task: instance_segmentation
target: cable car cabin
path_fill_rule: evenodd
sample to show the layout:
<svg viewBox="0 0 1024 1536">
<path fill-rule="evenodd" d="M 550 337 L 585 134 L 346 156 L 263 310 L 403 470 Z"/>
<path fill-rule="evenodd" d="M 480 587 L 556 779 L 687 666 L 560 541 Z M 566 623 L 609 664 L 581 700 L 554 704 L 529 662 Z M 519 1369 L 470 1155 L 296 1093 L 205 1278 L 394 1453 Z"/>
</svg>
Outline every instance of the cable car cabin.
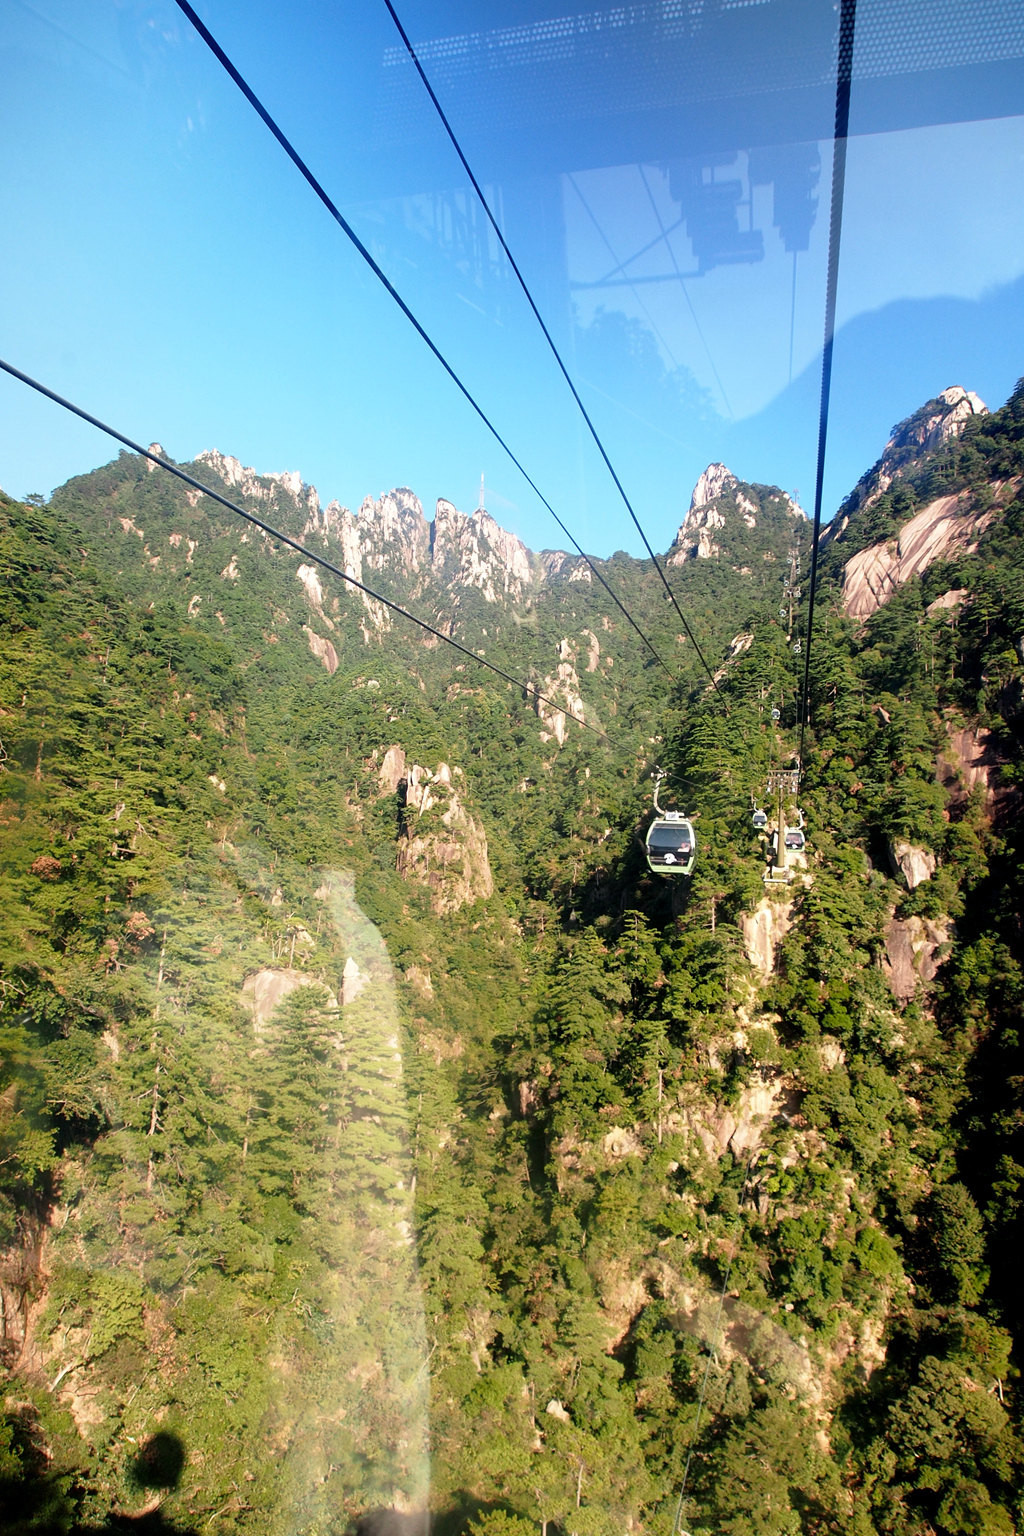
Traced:
<svg viewBox="0 0 1024 1536">
<path fill-rule="evenodd" d="M 787 827 L 785 837 L 785 846 L 787 850 L 801 852 L 805 849 L 806 843 L 805 835 L 802 829 L 798 827 Z"/>
<path fill-rule="evenodd" d="M 651 823 L 646 839 L 647 859 L 651 872 L 662 875 L 690 875 L 694 867 L 696 855 L 696 841 L 692 823 L 679 812 L 666 812 Z"/>
<path fill-rule="evenodd" d="M 767 813 L 761 809 L 755 809 L 752 815 L 752 826 L 755 831 L 760 832 L 764 831 L 767 827 L 768 819 Z"/>
</svg>

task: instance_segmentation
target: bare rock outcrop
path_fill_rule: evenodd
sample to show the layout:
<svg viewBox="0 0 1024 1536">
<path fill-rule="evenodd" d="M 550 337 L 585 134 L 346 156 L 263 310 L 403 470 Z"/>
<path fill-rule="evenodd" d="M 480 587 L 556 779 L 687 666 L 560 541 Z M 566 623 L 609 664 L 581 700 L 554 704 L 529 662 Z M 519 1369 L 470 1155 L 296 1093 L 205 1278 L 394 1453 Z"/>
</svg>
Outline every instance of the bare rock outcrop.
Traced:
<svg viewBox="0 0 1024 1536">
<path fill-rule="evenodd" d="M 668 565 L 681 565 L 692 559 L 719 558 L 732 530 L 753 529 L 762 520 L 765 508 L 771 508 L 775 525 L 788 523 L 788 517 L 803 520 L 803 510 L 784 492 L 763 487 L 744 486 L 724 464 L 714 463 L 708 466 L 699 478 L 692 494 L 689 508 L 677 533 L 667 560 Z"/>
<path fill-rule="evenodd" d="M 690 1127 L 711 1157 L 717 1157 L 728 1150 L 736 1156 L 749 1154 L 759 1146 L 769 1126 L 787 1100 L 788 1090 L 779 1078 L 768 1082 L 756 1083 L 743 1087 L 734 1106 L 710 1113 L 702 1112 L 689 1116 Z"/>
<path fill-rule="evenodd" d="M 539 691 L 532 696 L 535 710 L 547 733 L 554 737 L 559 746 L 563 745 L 569 733 L 571 716 L 579 720 L 586 720 L 585 708 L 580 689 L 580 682 L 575 663 L 576 647 L 567 637 L 559 643 L 559 659 L 554 672 L 541 679 L 537 686 Z"/>
<path fill-rule="evenodd" d="M 985 813 L 991 820 L 995 816 L 1001 801 L 1015 794 L 1000 784 L 1003 761 L 995 748 L 991 732 L 983 727 L 972 729 L 947 722 L 948 743 L 938 758 L 937 777 L 954 801 L 963 801 L 978 787 L 983 791 Z"/>
<path fill-rule="evenodd" d="M 715 532 L 725 527 L 726 521 L 723 511 L 717 505 L 720 498 L 735 491 L 739 483 L 735 475 L 722 463 L 712 463 L 703 471 L 694 488 L 689 508 L 678 531 L 666 563 L 672 565 L 684 564 L 689 559 L 712 558 L 720 553 L 720 546 L 713 536 Z"/>
<path fill-rule="evenodd" d="M 586 668 L 588 674 L 597 671 L 601 655 L 600 644 L 596 635 L 589 629 L 585 629 L 581 632 L 589 641 Z"/>
<path fill-rule="evenodd" d="M 911 891 L 934 875 L 937 865 L 936 857 L 931 852 L 900 839 L 889 839 L 888 850 L 894 873 L 903 878 Z"/>
<path fill-rule="evenodd" d="M 966 425 L 974 416 L 987 414 L 987 407 L 977 395 L 959 386 L 950 386 L 911 416 L 894 427 L 880 459 L 858 483 L 822 536 L 822 549 L 843 535 L 857 511 L 870 505 L 886 492 L 908 467 L 952 437 L 960 435 Z"/>
<path fill-rule="evenodd" d="M 689 511 L 692 513 L 718 499 L 725 491 L 734 489 L 738 484 L 737 478 L 722 462 L 711 463 L 700 476 L 693 490 Z"/>
<path fill-rule="evenodd" d="M 573 582 L 577 581 L 592 582 L 593 574 L 586 560 L 563 551 L 543 551 L 539 557 L 539 566 L 542 579 L 551 579 L 562 578 Z"/>
<path fill-rule="evenodd" d="M 969 594 L 967 589 L 960 588 L 956 589 L 949 589 L 927 605 L 926 613 L 930 618 L 943 611 L 953 612 L 961 606 Z"/>
<path fill-rule="evenodd" d="M 603 1149 L 607 1157 L 614 1162 L 628 1157 L 643 1156 L 643 1146 L 636 1133 L 628 1128 L 613 1126 L 605 1135 L 602 1142 Z"/>
<path fill-rule="evenodd" d="M 932 921 L 913 915 L 907 919 L 891 918 L 885 929 L 886 954 L 883 963 L 883 969 L 894 995 L 901 1001 L 910 1001 L 920 989 L 934 979 L 952 933 L 952 926 L 948 917 Z"/>
<path fill-rule="evenodd" d="M 479 589 L 487 602 L 496 602 L 501 595 L 516 602 L 522 601 L 524 589 L 533 583 L 533 571 L 529 551 L 516 536 L 501 528 L 487 512 L 481 509 L 472 516 L 462 513 L 446 500 L 441 499 L 437 502 L 432 534 L 432 561 L 434 573 L 463 586 Z"/>
<path fill-rule="evenodd" d="M 299 987 L 314 984 L 315 978 L 303 972 L 288 968 L 276 968 L 266 967 L 246 977 L 241 990 L 241 1002 L 252 1013 L 254 1032 L 258 1035 L 262 1034 L 275 1010 L 284 999 Z"/>
<path fill-rule="evenodd" d="M 303 630 L 306 635 L 309 648 L 311 652 L 322 664 L 331 676 L 336 672 L 339 664 L 337 652 L 332 642 L 318 634 L 307 625 L 302 625 Z"/>
<path fill-rule="evenodd" d="M 350 955 L 346 960 L 343 970 L 340 997 L 342 1008 L 347 1007 L 353 1003 L 369 983 L 370 977 L 362 971 L 354 957 Z"/>
<path fill-rule="evenodd" d="M 196 463 L 213 472 L 230 492 L 271 507 L 287 529 L 298 534 L 309 547 L 318 547 L 350 577 L 360 582 L 381 571 L 398 577 L 415 591 L 429 580 L 444 586 L 454 609 L 467 588 L 481 592 L 486 602 L 519 602 L 541 583 L 554 578 L 590 582 L 593 574 L 586 560 L 557 550 L 534 556 L 516 535 L 501 527 L 483 507 L 468 515 L 443 498 L 437 500 L 433 523 L 426 519 L 420 499 L 408 487 L 396 487 L 377 498 L 365 497 L 356 514 L 332 499 L 323 507 L 316 488 L 305 483 L 298 472 L 260 473 L 216 449 L 197 454 Z M 385 608 L 364 593 L 364 637 L 368 642 L 391 624 Z M 298 572 L 315 613 L 326 616 L 322 579 L 306 564 Z M 193 505 L 201 493 L 186 492 Z M 233 566 L 224 573 L 234 579 L 236 572 Z"/>
<path fill-rule="evenodd" d="M 195 462 L 207 466 L 232 490 L 253 500 L 271 504 L 277 502 L 282 491 L 298 505 L 310 513 L 319 512 L 319 498 L 315 488 L 304 483 L 299 472 L 272 472 L 258 473 L 250 467 L 243 466 L 239 460 L 214 449 L 203 451 L 196 455 Z"/>
<path fill-rule="evenodd" d="M 399 841 L 396 867 L 400 875 L 428 886 L 432 907 L 439 915 L 456 911 L 464 905 L 491 896 L 493 888 L 486 837 L 480 823 L 466 810 L 459 784 L 463 780 L 462 770 L 441 762 L 433 773 L 417 764 L 410 767 L 405 782 L 404 831 Z"/>
<path fill-rule="evenodd" d="M 753 967 L 766 979 L 774 973 L 776 948 L 789 930 L 792 907 L 792 900 L 781 902 L 766 894 L 759 902 L 752 912 L 740 914 L 740 928 L 747 957 Z"/>
<path fill-rule="evenodd" d="M 914 576 L 922 574 L 932 563 L 953 553 L 971 550 L 994 516 L 991 510 L 980 511 L 964 504 L 957 495 L 937 498 L 915 514 L 894 539 L 880 542 L 858 552 L 847 563 L 843 572 L 843 605 L 850 618 L 865 621 L 904 583 Z"/>
<path fill-rule="evenodd" d="M 386 750 L 378 772 L 381 793 L 395 794 L 407 776 L 407 765 L 404 749 L 397 745 L 391 745 Z"/>
<path fill-rule="evenodd" d="M 430 559 L 431 532 L 418 497 L 408 488 L 400 487 L 391 490 L 377 501 L 367 498 L 362 503 L 358 519 L 359 541 L 363 567 L 370 570 L 397 569 L 409 576 L 422 569 Z"/>
<path fill-rule="evenodd" d="M 303 563 L 297 569 L 296 576 L 304 588 L 310 606 L 324 624 L 329 628 L 334 629 L 333 621 L 324 613 L 324 593 L 319 573 L 315 567 Z"/>
<path fill-rule="evenodd" d="M 361 582 L 363 576 L 359 521 L 349 509 L 332 500 L 322 510 L 318 505 L 311 509 L 301 533 L 303 540 L 308 543 L 319 542 L 322 547 L 329 550 L 332 562 L 341 566 L 346 574 Z"/>
</svg>

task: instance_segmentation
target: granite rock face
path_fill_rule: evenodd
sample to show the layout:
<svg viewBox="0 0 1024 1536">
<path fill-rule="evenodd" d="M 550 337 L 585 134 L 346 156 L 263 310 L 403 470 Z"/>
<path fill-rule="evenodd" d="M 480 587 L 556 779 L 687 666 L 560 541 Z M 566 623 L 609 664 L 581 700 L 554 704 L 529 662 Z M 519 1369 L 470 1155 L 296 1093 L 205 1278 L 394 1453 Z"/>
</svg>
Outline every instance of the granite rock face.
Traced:
<svg viewBox="0 0 1024 1536">
<path fill-rule="evenodd" d="M 928 986 L 935 977 L 952 935 L 952 924 L 947 917 L 932 920 L 913 916 L 903 920 L 892 917 L 885 930 L 885 956 L 883 960 L 883 970 L 895 997 L 902 1002 L 907 1002 Z"/>
<path fill-rule="evenodd" d="M 905 524 L 896 538 L 878 542 L 852 556 L 843 569 L 842 597 L 844 609 L 854 620 L 865 621 L 903 584 L 914 576 L 922 574 L 934 561 L 976 548 L 977 539 L 992 520 L 993 512 L 975 510 L 955 496 L 943 496 L 928 504 Z"/>
<path fill-rule="evenodd" d="M 689 508 L 677 533 L 666 562 L 669 566 L 682 565 L 692 559 L 727 558 L 746 574 L 751 574 L 751 568 L 737 563 L 750 556 L 751 530 L 759 529 L 760 558 L 778 559 L 784 556 L 794 528 L 804 521 L 803 511 L 788 494 L 776 488 L 743 483 L 723 463 L 711 463 L 701 475 L 692 494 Z"/>
<path fill-rule="evenodd" d="M 977 394 L 957 385 L 947 388 L 909 417 L 895 426 L 879 460 L 860 480 L 836 516 L 822 534 L 821 549 L 843 536 L 857 512 L 878 500 L 908 468 L 919 460 L 922 455 L 938 447 L 950 438 L 961 434 L 973 416 L 988 414 L 987 407 Z"/>
<path fill-rule="evenodd" d="M 437 502 L 431 540 L 432 573 L 462 587 L 479 589 L 489 603 L 504 597 L 517 603 L 522 601 L 524 592 L 535 580 L 530 553 L 518 538 L 500 527 L 486 511 L 481 510 L 470 516 L 457 510 L 450 502 L 442 499 Z"/>
<path fill-rule="evenodd" d="M 217 450 L 203 451 L 195 461 L 213 472 L 231 494 L 260 504 L 261 513 L 278 517 L 283 529 L 315 548 L 359 583 L 383 572 L 402 579 L 405 589 L 415 591 L 432 578 L 455 592 L 476 588 L 489 603 L 504 600 L 519 604 L 533 586 L 558 578 L 590 580 L 591 573 L 585 562 L 557 551 L 542 558 L 533 555 L 515 535 L 502 528 L 483 508 L 467 515 L 444 498 L 437 500 L 433 522 L 428 521 L 419 498 L 407 487 L 395 487 L 376 500 L 367 496 L 356 513 L 333 500 L 322 506 L 317 490 L 304 482 L 299 472 L 259 473 Z M 315 611 L 323 613 L 322 593 L 316 594 L 306 565 L 299 571 Z"/>
<path fill-rule="evenodd" d="M 889 856 L 895 874 L 902 877 L 909 889 L 913 890 L 933 876 L 937 867 L 936 856 L 928 850 L 914 845 L 905 840 L 891 839 L 889 843 Z"/>
<path fill-rule="evenodd" d="M 491 896 L 493 888 L 486 836 L 481 825 L 465 806 L 465 780 L 461 769 L 441 762 L 434 771 L 412 763 L 398 791 L 404 790 L 403 835 L 399 838 L 396 865 L 399 875 L 428 887 L 432 909 L 439 915 L 453 912 L 467 904 Z"/>
</svg>

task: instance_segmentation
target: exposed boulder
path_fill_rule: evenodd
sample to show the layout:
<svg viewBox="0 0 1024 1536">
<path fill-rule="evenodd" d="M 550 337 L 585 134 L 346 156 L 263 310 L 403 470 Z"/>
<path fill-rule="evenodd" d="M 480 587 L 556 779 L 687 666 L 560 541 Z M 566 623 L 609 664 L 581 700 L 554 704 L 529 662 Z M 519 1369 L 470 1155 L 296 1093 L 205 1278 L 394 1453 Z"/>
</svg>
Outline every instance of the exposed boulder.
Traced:
<svg viewBox="0 0 1024 1536">
<path fill-rule="evenodd" d="M 462 770 L 441 762 L 434 773 L 418 765 L 412 765 L 405 780 L 404 829 L 398 847 L 396 868 L 403 878 L 418 881 L 430 888 L 432 909 L 440 915 L 452 912 L 471 902 L 491 896 L 493 888 L 486 837 L 480 824 L 466 809 L 455 781 L 463 779 Z"/>
<path fill-rule="evenodd" d="M 406 757 L 403 748 L 397 745 L 387 747 L 378 773 L 378 777 L 382 793 L 395 794 L 407 775 Z"/>
<path fill-rule="evenodd" d="M 643 1149 L 642 1144 L 636 1134 L 627 1128 L 616 1126 L 610 1129 L 603 1138 L 602 1146 L 607 1156 L 616 1161 L 629 1157 L 642 1155 Z"/>
<path fill-rule="evenodd" d="M 336 672 L 339 664 L 336 649 L 330 641 L 319 635 L 307 625 L 302 625 L 303 630 L 306 635 L 309 648 L 311 652 L 322 664 L 331 676 Z"/>
<path fill-rule="evenodd" d="M 944 611 L 954 611 L 960 607 L 969 595 L 967 589 L 950 589 L 931 602 L 926 609 L 926 614 L 930 617 Z"/>
<path fill-rule="evenodd" d="M 740 917 L 740 928 L 747 957 L 753 967 L 766 979 L 774 973 L 776 947 L 789 930 L 792 907 L 792 900 L 780 901 L 766 894 L 751 913 L 742 913 Z"/>
<path fill-rule="evenodd" d="M 361 972 L 358 964 L 354 957 L 350 956 L 346 959 L 343 971 L 340 998 L 342 1007 L 346 1007 L 353 1003 L 368 984 L 370 979 L 367 975 Z"/>
<path fill-rule="evenodd" d="M 280 1003 L 298 987 L 315 984 L 315 978 L 294 969 L 267 967 L 245 977 L 241 991 L 241 1001 L 253 1017 L 254 1032 L 258 1035 L 263 1033 L 269 1020 Z"/>
<path fill-rule="evenodd" d="M 404 974 L 405 979 L 422 1000 L 429 1001 L 434 998 L 434 989 L 430 971 L 416 965 L 410 965 L 405 969 Z"/>
<path fill-rule="evenodd" d="M 951 936 L 952 926 L 948 918 L 930 920 L 913 916 L 907 919 L 891 918 L 885 930 L 886 957 L 883 961 L 883 969 L 894 995 L 901 1001 L 908 1001 L 914 997 L 922 985 L 926 985 L 934 979 Z"/>
<path fill-rule="evenodd" d="M 898 839 L 890 839 L 888 845 L 889 855 L 895 875 L 902 877 L 911 891 L 934 875 L 937 865 L 935 855 L 904 840 Z"/>
<path fill-rule="evenodd" d="M 833 1037 L 826 1035 L 821 1038 L 818 1048 L 819 1059 L 825 1071 L 833 1071 L 845 1062 L 845 1052 L 839 1041 Z"/>
</svg>

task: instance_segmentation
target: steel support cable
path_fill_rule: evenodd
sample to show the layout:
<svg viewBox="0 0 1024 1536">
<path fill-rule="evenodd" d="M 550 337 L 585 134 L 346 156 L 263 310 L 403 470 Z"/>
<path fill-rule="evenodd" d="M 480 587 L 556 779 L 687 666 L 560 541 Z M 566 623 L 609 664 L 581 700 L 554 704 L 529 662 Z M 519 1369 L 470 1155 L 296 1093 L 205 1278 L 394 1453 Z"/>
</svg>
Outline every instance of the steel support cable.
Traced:
<svg viewBox="0 0 1024 1536">
<path fill-rule="evenodd" d="M 842 0 L 838 41 L 835 120 L 824 338 L 818 436 L 813 529 L 804 671 L 799 717 L 798 763 L 802 771 L 806 732 L 809 720 L 810 674 L 826 447 L 833 355 L 837 284 L 841 240 L 856 12 L 856 0 Z"/>
<path fill-rule="evenodd" d="M 192 476 L 178 466 L 143 446 L 4 360 L 0 357 L 0 369 L 48 399 L 208 497 L 281 543 L 289 547 L 357 590 L 451 647 L 477 665 L 488 670 L 530 697 L 546 705 L 607 742 L 607 734 L 542 693 L 531 684 L 513 676 L 402 606 L 370 588 L 327 559 Z"/>
<path fill-rule="evenodd" d="M 486 215 L 582 416 L 601 457 L 656 569 L 667 594 L 715 690 L 719 692 L 717 681 L 678 603 L 655 553 L 553 338 L 540 312 L 529 287 L 508 245 L 497 220 L 423 67 L 416 50 L 404 28 L 391 0 L 383 0 L 389 13 Z M 185 0 L 177 0 L 178 5 L 185 7 Z"/>
<path fill-rule="evenodd" d="M 658 663 L 674 682 L 677 678 L 588 555 L 583 550 L 521 462 L 362 241 L 274 119 L 191 6 L 187 0 L 176 0 L 176 3 L 303 177 L 332 218 L 339 226 L 495 440 L 506 454 L 612 599 Z"/>
</svg>

